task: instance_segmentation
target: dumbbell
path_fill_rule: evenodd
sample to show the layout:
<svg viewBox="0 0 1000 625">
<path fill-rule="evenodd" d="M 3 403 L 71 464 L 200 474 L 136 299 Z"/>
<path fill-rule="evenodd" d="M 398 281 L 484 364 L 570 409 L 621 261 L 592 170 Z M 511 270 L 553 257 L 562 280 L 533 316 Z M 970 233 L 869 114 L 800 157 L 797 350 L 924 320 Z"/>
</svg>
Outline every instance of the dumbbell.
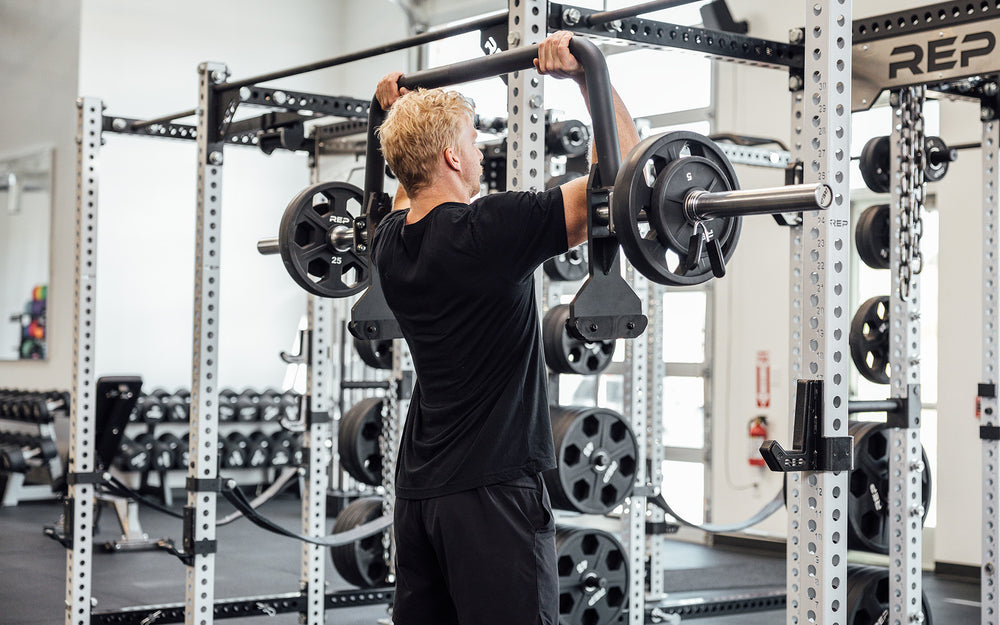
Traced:
<svg viewBox="0 0 1000 625">
<path fill-rule="evenodd" d="M 167 397 L 163 402 L 166 420 L 180 422 L 188 421 L 190 416 L 190 392 L 185 389 L 178 389 L 174 394 Z"/>
<path fill-rule="evenodd" d="M 56 456 L 58 451 L 55 441 L 51 438 L 35 436 L 22 444 L 0 445 L 0 472 L 12 472 L 23 473 L 29 470 L 29 462 L 36 466 L 48 461 Z"/>
<path fill-rule="evenodd" d="M 220 463 L 223 468 L 241 468 L 247 466 L 247 452 L 248 440 L 246 436 L 238 432 L 234 432 L 223 438 L 219 438 Z"/>
<path fill-rule="evenodd" d="M 253 468 L 258 468 L 268 466 L 270 462 L 270 438 L 262 432 L 258 431 L 254 431 L 246 439 L 247 443 L 246 450 L 246 466 Z"/>
<path fill-rule="evenodd" d="M 190 439 L 189 434 L 185 433 L 182 438 L 175 459 L 175 468 L 181 469 L 185 469 L 189 466 L 190 454 L 189 444 Z"/>
<path fill-rule="evenodd" d="M 59 410 L 69 411 L 70 401 L 68 392 L 51 391 L 43 393 L 33 393 L 21 399 L 18 405 L 20 413 L 20 420 L 38 423 L 51 423 L 53 418 L 52 413 Z"/>
<path fill-rule="evenodd" d="M 303 453 L 302 439 L 300 434 L 291 433 L 291 460 L 292 464 L 298 466 L 302 465 L 304 456 Z"/>
<path fill-rule="evenodd" d="M 143 433 L 135 439 L 136 443 L 144 447 L 149 455 L 150 461 L 148 468 L 155 471 L 165 471 L 173 468 L 174 464 L 174 455 L 171 450 L 151 433 Z"/>
<path fill-rule="evenodd" d="M 282 412 L 284 417 L 289 420 L 297 420 L 299 415 L 299 410 L 301 395 L 293 390 L 290 390 L 283 393 L 281 399 Z"/>
<path fill-rule="evenodd" d="M 184 464 L 179 464 L 179 456 L 182 446 L 186 447 L 179 437 L 171 433 L 164 433 L 159 436 L 157 440 L 171 455 L 171 468 L 184 468 Z"/>
<path fill-rule="evenodd" d="M 9 391 L 0 391 L 0 419 L 13 420 L 12 410 L 15 394 Z"/>
<path fill-rule="evenodd" d="M 119 451 L 115 461 L 118 466 L 123 470 L 128 471 L 144 471 L 149 468 L 151 461 L 150 455 L 146 447 L 127 436 L 123 436 L 120 442 Z"/>
<path fill-rule="evenodd" d="M 12 419 L 18 421 L 31 421 L 31 405 L 28 401 L 33 393 L 23 393 L 11 400 L 10 413 Z"/>
<path fill-rule="evenodd" d="M 257 392 L 247 387 L 238 397 L 236 401 L 236 420 L 247 422 L 258 421 L 260 418 L 260 397 Z"/>
<path fill-rule="evenodd" d="M 293 441 L 294 437 L 292 433 L 284 430 L 280 430 L 273 433 L 270 438 L 271 466 L 280 467 L 290 465 L 293 460 L 294 448 Z M 254 433 L 258 435 L 264 433 Z"/>
<path fill-rule="evenodd" d="M 282 394 L 273 388 L 267 388 L 261 393 L 259 398 L 260 414 L 261 421 L 274 421 L 280 418 L 283 410 L 282 403 Z"/>
<path fill-rule="evenodd" d="M 170 395 L 163 389 L 159 388 L 144 396 L 140 396 L 137 404 L 142 403 L 138 410 L 139 420 L 146 423 L 156 423 L 161 422 L 165 419 L 166 413 L 161 399 Z"/>
<path fill-rule="evenodd" d="M 231 388 L 223 388 L 219 394 L 219 417 L 220 421 L 236 421 L 236 403 L 239 395 Z"/>
</svg>

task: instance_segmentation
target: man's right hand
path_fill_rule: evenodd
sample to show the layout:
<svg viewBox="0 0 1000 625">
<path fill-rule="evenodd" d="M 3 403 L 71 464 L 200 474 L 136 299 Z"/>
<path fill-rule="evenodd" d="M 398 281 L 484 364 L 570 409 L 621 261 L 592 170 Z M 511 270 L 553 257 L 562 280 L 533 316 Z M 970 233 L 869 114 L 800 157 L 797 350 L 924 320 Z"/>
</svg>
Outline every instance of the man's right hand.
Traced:
<svg viewBox="0 0 1000 625">
<path fill-rule="evenodd" d="M 401 97 L 410 91 L 405 88 L 399 88 L 397 82 L 404 72 L 394 71 L 383 77 L 379 82 L 376 88 L 376 97 L 383 110 L 387 110 Z"/>
</svg>

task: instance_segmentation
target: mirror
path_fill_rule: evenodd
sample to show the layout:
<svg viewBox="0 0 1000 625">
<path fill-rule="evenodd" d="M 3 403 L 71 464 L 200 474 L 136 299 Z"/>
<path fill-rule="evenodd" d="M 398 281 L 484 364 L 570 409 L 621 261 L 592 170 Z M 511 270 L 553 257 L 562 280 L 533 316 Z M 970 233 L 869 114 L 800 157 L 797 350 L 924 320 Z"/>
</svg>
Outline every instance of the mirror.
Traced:
<svg viewBox="0 0 1000 625">
<path fill-rule="evenodd" d="M 28 153 L 0 158 L 0 360 L 46 359 L 46 307 L 50 270 L 50 232 L 52 208 L 52 173 L 53 149 L 45 148 Z"/>
</svg>

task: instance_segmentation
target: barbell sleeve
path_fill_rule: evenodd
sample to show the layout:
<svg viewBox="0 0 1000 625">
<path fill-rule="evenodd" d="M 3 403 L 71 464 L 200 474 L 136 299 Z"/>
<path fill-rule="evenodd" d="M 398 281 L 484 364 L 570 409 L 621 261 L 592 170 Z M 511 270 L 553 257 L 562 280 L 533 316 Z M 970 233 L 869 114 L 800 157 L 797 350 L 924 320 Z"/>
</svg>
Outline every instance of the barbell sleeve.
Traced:
<svg viewBox="0 0 1000 625">
<path fill-rule="evenodd" d="M 262 239 L 257 242 L 257 250 L 262 255 L 273 255 L 279 253 L 279 240 L 276 238 L 265 238 L 267 239 Z"/>
<path fill-rule="evenodd" d="M 339 252 L 345 252 L 353 246 L 354 240 L 354 233 L 352 229 L 343 226 L 339 226 L 330 231 L 327 244 Z M 266 238 L 258 241 L 257 246 L 258 252 L 262 255 L 274 255 L 280 253 L 280 244 L 278 238 Z"/>
<path fill-rule="evenodd" d="M 888 399 L 886 400 L 850 400 L 848 403 L 848 414 L 882 412 L 893 412 L 899 410 L 903 403 L 897 399 Z"/>
<path fill-rule="evenodd" d="M 827 184 L 801 184 L 770 188 L 716 192 L 694 190 L 687 197 L 684 204 L 685 216 L 692 221 L 703 221 L 716 218 L 733 217 L 826 209 L 833 203 L 833 191 Z"/>
</svg>

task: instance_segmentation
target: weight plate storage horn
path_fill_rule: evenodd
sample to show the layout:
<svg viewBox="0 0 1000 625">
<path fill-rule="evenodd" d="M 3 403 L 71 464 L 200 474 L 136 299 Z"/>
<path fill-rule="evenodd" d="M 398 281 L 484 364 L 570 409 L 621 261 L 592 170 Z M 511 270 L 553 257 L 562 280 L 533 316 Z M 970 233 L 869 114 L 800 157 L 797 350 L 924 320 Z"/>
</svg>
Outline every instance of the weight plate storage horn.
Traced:
<svg viewBox="0 0 1000 625">
<path fill-rule="evenodd" d="M 589 272 L 588 249 L 587 242 L 570 249 L 565 253 L 553 257 L 543 263 L 543 270 L 549 278 L 555 281 L 577 281 L 587 276 Z"/>
<path fill-rule="evenodd" d="M 551 406 L 550 410 L 558 467 L 542 473 L 554 507 L 591 514 L 606 514 L 622 503 L 632 490 L 638 453 L 635 437 L 623 417 L 614 411 L 601 408 Z"/>
<path fill-rule="evenodd" d="M 885 430 L 887 425 L 882 422 L 850 422 L 849 433 L 854 439 L 855 468 L 850 473 L 848 507 L 848 548 L 883 554 L 889 554 L 890 538 L 890 521 L 889 514 L 893 512 L 889 507 L 889 445 Z M 921 501 L 923 508 L 922 524 L 928 514 L 931 495 L 930 468 L 926 453 L 921 446 L 922 459 L 925 469 L 921 474 Z"/>
<path fill-rule="evenodd" d="M 349 210 L 350 205 L 360 212 L 363 193 L 357 186 L 340 182 L 324 182 L 307 187 L 290 202 L 281 219 L 278 238 L 280 255 L 288 272 L 295 282 L 312 294 L 333 298 L 347 297 L 363 290 L 368 285 L 368 268 L 367 259 L 355 253 L 351 244 L 344 242 L 346 237 L 353 234 L 353 216 Z"/>
<path fill-rule="evenodd" d="M 382 485 L 382 460 L 379 445 L 379 437 L 382 427 L 382 406 L 383 402 L 381 398 L 368 398 L 360 401 L 351 408 L 340 418 L 338 428 L 338 451 L 342 468 L 358 481 L 373 486 Z"/>
<path fill-rule="evenodd" d="M 852 320 L 849 337 L 849 341 L 852 359 L 859 373 L 868 380 L 880 384 L 888 384 L 890 380 L 889 371 L 889 296 L 877 296 L 867 300 L 859 307 Z"/>
<path fill-rule="evenodd" d="M 371 588 L 387 585 L 388 566 L 385 561 L 383 545 L 384 532 L 360 540 L 348 545 L 331 548 L 331 556 L 335 569 L 348 583 L 361 588 Z M 368 497 L 355 500 L 346 506 L 336 518 L 331 533 L 335 534 L 348 531 L 380 517 L 382 513 L 382 500 L 378 497 Z"/>
<path fill-rule="evenodd" d="M 888 204 L 880 204 L 868 207 L 861 214 L 858 219 L 855 230 L 855 238 L 856 248 L 860 258 L 866 265 L 874 269 L 890 269 L 890 208 Z"/>
<path fill-rule="evenodd" d="M 616 340 L 589 342 L 571 337 L 566 327 L 571 307 L 567 304 L 553 306 L 545 315 L 542 323 L 544 356 L 547 365 L 554 373 L 589 375 L 600 373 L 611 363 L 616 344 Z"/>
<path fill-rule="evenodd" d="M 392 368 L 393 354 L 393 342 L 391 339 L 387 340 L 366 340 L 355 338 L 353 340 L 355 350 L 363 362 L 370 367 L 374 368 L 387 370 Z"/>
<path fill-rule="evenodd" d="M 615 233 L 627 257 L 639 272 L 652 281 L 669 286 L 691 286 L 709 281 L 713 275 L 708 245 L 699 245 L 695 232 L 695 223 L 689 220 L 684 211 L 685 200 L 691 191 L 723 192 L 739 188 L 735 171 L 726 156 L 711 140 L 692 132 L 678 131 L 650 137 L 642 141 L 630 152 L 615 181 L 611 210 Z M 720 246 L 725 262 L 730 259 L 738 240 L 741 227 L 741 217 L 711 219 L 701 222 L 699 233 L 702 226 Z"/>
<path fill-rule="evenodd" d="M 557 566 L 559 585 L 559 625 L 607 625 L 619 618 L 627 602 L 629 583 L 628 562 L 624 548 L 610 533 L 594 529 L 558 527 L 556 534 Z"/>
</svg>

